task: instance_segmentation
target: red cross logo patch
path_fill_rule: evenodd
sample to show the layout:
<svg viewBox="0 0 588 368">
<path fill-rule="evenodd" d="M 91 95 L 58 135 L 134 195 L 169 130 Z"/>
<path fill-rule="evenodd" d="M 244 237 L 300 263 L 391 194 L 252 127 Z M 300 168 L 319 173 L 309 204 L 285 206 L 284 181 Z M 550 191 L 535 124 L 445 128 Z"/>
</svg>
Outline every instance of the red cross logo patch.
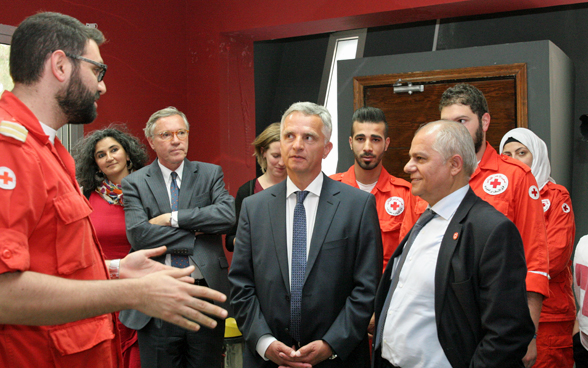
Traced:
<svg viewBox="0 0 588 368">
<path fill-rule="evenodd" d="M 539 199 L 540 195 L 539 190 L 536 185 L 533 185 L 529 187 L 529 195 L 532 199 L 536 200 Z"/>
<path fill-rule="evenodd" d="M 562 209 L 564 213 L 569 213 L 571 209 L 570 206 L 565 203 L 562 205 Z"/>
<path fill-rule="evenodd" d="M 508 187 L 508 179 L 505 175 L 501 174 L 495 174 L 488 176 L 485 180 L 483 184 L 483 188 L 485 192 L 491 195 L 497 195 L 503 193 Z"/>
<path fill-rule="evenodd" d="M 549 199 L 543 199 L 542 202 L 543 207 L 543 211 L 545 212 L 550 209 L 550 204 L 551 204 Z"/>
<path fill-rule="evenodd" d="M 404 201 L 402 198 L 398 197 L 391 197 L 386 200 L 385 205 L 386 212 L 390 215 L 395 216 L 397 216 L 403 213 L 404 209 Z"/>
<path fill-rule="evenodd" d="M 0 167 L 0 189 L 11 190 L 15 188 L 16 184 L 16 177 L 13 171 L 7 167 Z"/>
</svg>

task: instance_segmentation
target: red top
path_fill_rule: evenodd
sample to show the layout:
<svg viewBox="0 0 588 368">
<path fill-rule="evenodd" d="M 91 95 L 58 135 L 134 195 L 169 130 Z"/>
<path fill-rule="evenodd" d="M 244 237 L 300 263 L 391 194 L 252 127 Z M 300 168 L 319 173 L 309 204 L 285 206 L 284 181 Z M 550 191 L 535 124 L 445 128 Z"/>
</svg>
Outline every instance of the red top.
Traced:
<svg viewBox="0 0 588 368">
<path fill-rule="evenodd" d="M 34 114 L 13 94 L 6 90 L 0 100 L 0 213 L 0 273 L 20 271 L 32 271 L 69 279 L 88 280 L 108 280 L 108 274 L 95 233 L 89 218 L 92 209 L 80 190 L 75 177 L 75 167 L 73 159 L 58 139 L 52 145 Z M 85 366 L 109 368 L 120 364 L 120 343 L 114 323 L 114 313 L 55 326 L 36 326 L 0 325 L 0 367 Z"/>
<path fill-rule="evenodd" d="M 123 258 L 129 253 L 131 246 L 127 239 L 126 232 L 124 206 L 110 204 L 97 193 L 92 191 L 89 201 L 94 210 L 90 216 L 93 225 L 94 225 L 98 238 L 103 250 L 106 259 L 110 260 Z"/>
<path fill-rule="evenodd" d="M 560 185 L 548 182 L 541 191 L 541 197 L 544 211 L 549 252 L 550 298 L 545 300 L 541 311 L 540 322 L 571 321 L 575 319 L 575 302 L 572 290 L 571 258 L 574 246 L 575 228 L 575 221 L 570 197 L 566 188 Z"/>
<path fill-rule="evenodd" d="M 416 198 L 411 192 L 411 185 L 403 179 L 397 178 L 391 175 L 383 168 L 376 185 L 371 192 L 376 197 L 376 204 L 381 230 L 384 257 L 383 268 L 385 269 L 388 262 L 394 252 L 402 239 L 400 236 L 401 229 L 408 229 L 404 233 L 408 232 L 417 220 L 419 215 L 414 213 Z M 358 188 L 355 174 L 354 165 L 347 172 L 335 174 L 329 177 L 332 179 L 352 186 Z"/>
</svg>

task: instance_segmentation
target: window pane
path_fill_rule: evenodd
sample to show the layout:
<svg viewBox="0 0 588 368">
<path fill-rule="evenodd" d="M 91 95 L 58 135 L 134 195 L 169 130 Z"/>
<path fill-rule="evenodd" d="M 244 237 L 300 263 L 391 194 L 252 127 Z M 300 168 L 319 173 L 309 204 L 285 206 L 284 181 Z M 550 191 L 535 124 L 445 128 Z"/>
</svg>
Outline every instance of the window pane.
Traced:
<svg viewBox="0 0 588 368">
<path fill-rule="evenodd" d="M 333 129 L 331 137 L 331 141 L 333 144 L 333 148 L 327 158 L 323 160 L 323 164 L 322 167 L 325 174 L 330 176 L 336 172 L 338 157 L 338 125 L 337 102 L 337 60 L 344 60 L 355 59 L 358 45 L 358 37 L 354 37 L 352 38 L 346 38 L 337 40 L 335 48 L 327 92 L 326 96 L 325 105 L 331 114 Z"/>
<path fill-rule="evenodd" d="M 10 46 L 5 44 L 0 44 L 0 94 L 5 90 L 12 90 L 14 85 L 11 77 L 9 71 L 9 58 Z"/>
</svg>

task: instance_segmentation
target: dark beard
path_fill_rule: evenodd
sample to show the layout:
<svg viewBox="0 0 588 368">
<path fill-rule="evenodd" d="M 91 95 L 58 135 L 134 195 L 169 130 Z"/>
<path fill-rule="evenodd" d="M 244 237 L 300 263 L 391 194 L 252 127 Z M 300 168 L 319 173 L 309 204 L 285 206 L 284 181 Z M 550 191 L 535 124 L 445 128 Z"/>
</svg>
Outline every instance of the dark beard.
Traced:
<svg viewBox="0 0 588 368">
<path fill-rule="evenodd" d="M 478 129 L 477 129 L 474 141 L 475 147 L 475 151 L 477 154 L 480 150 L 482 146 L 484 138 L 483 133 L 483 131 L 482 122 L 480 121 Z"/>
<path fill-rule="evenodd" d="M 58 93 L 56 98 L 60 107 L 67 118 L 69 124 L 88 124 L 92 122 L 96 119 L 97 113 L 94 103 L 100 96 L 99 92 L 92 94 L 84 85 L 79 77 L 79 72 L 73 76 L 66 90 Z"/>
<path fill-rule="evenodd" d="M 365 156 L 363 155 L 356 155 L 354 154 L 356 162 L 357 162 L 362 169 L 366 170 L 370 170 L 374 169 L 378 166 L 382 159 L 383 154 L 378 158 L 375 157 L 377 156 L 371 155 L 368 157 L 373 157 L 377 159 L 376 160 L 371 162 L 372 163 L 367 164 L 360 159 Z"/>
</svg>

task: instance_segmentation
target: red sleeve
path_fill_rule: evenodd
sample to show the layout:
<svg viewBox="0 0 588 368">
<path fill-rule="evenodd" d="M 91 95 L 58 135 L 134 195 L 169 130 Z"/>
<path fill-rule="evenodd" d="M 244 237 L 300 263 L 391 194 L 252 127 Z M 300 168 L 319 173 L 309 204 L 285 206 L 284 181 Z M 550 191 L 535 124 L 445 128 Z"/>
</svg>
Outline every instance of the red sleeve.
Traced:
<svg viewBox="0 0 588 368">
<path fill-rule="evenodd" d="M 44 184 L 43 173 L 40 167 L 37 156 L 34 151 L 23 143 L 14 139 L 0 135 L 0 192 L 0 273 L 29 270 L 30 260 L 28 238 L 37 225 L 46 201 L 46 190 Z"/>
<path fill-rule="evenodd" d="M 536 180 L 530 171 L 524 173 L 514 185 L 515 203 L 518 203 L 515 207 L 514 222 L 520 233 L 523 240 L 527 265 L 527 291 L 542 294 L 545 298 L 549 297 L 549 281 L 548 277 L 549 269 L 549 263 L 544 215 Z"/>
<path fill-rule="evenodd" d="M 547 188 L 551 191 L 550 199 L 551 203 L 546 218 L 546 224 L 549 258 L 549 273 L 552 279 L 569 266 L 569 264 L 573 250 L 575 233 L 575 221 L 569 192 L 560 190 Z"/>
</svg>

